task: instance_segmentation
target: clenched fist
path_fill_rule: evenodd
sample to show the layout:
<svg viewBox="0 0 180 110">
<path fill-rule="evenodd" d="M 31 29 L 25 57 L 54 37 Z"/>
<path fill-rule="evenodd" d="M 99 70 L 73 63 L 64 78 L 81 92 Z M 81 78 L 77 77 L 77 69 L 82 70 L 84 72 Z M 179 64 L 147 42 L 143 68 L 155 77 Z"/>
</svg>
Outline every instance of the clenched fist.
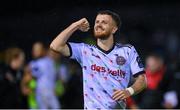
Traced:
<svg viewBox="0 0 180 110">
<path fill-rule="evenodd" d="M 89 23 L 86 18 L 83 18 L 78 21 L 74 23 L 77 27 L 77 28 L 83 32 L 87 32 L 90 28 Z"/>
</svg>

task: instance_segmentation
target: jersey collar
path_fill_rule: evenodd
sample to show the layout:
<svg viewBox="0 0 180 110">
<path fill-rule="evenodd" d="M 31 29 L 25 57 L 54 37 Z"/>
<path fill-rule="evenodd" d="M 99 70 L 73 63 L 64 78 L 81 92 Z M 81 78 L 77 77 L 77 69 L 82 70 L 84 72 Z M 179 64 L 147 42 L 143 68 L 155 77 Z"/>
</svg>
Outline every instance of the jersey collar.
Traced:
<svg viewBox="0 0 180 110">
<path fill-rule="evenodd" d="M 115 43 L 113 43 L 113 45 L 111 49 L 107 50 L 107 51 L 98 46 L 97 42 L 96 41 L 96 45 L 99 50 L 106 54 L 108 54 L 114 49 L 115 45 Z"/>
</svg>

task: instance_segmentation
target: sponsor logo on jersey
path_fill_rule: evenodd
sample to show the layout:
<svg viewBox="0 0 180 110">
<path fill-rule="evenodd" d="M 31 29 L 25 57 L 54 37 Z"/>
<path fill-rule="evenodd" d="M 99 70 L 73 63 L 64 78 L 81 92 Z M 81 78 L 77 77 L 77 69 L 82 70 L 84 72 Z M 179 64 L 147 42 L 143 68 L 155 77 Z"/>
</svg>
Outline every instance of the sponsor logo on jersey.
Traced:
<svg viewBox="0 0 180 110">
<path fill-rule="evenodd" d="M 112 70 L 108 68 L 108 70 L 106 67 L 95 65 L 97 64 L 93 64 L 92 66 L 91 64 L 91 70 L 98 72 L 111 74 L 111 75 L 115 76 L 119 76 L 123 78 L 125 78 L 125 72 L 119 69 L 115 70 Z"/>
</svg>

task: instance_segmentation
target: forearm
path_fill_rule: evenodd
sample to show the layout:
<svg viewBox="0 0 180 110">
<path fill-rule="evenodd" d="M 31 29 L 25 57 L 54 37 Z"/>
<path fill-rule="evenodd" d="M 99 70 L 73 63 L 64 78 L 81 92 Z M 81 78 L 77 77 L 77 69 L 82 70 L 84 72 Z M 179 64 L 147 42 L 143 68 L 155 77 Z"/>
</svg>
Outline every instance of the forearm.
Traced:
<svg viewBox="0 0 180 110">
<path fill-rule="evenodd" d="M 75 23 L 72 24 L 63 31 L 54 39 L 50 45 L 51 50 L 52 49 L 60 52 L 66 44 L 67 41 L 70 37 L 78 28 L 77 24 L 76 26 Z"/>
<path fill-rule="evenodd" d="M 143 90 L 147 87 L 147 83 L 145 74 L 141 74 L 143 75 L 139 75 L 136 79 L 135 83 L 131 86 L 133 88 L 134 92 L 134 94 L 137 94 Z"/>
<path fill-rule="evenodd" d="M 115 90 L 113 94 L 113 98 L 115 101 L 122 100 L 123 100 L 129 97 L 134 94 L 136 94 L 140 92 L 144 89 L 146 88 L 146 82 L 147 84 L 146 79 L 146 78 L 145 74 L 140 74 L 142 75 L 139 75 L 136 79 L 135 83 L 130 87 L 125 89 L 126 90 Z"/>
</svg>

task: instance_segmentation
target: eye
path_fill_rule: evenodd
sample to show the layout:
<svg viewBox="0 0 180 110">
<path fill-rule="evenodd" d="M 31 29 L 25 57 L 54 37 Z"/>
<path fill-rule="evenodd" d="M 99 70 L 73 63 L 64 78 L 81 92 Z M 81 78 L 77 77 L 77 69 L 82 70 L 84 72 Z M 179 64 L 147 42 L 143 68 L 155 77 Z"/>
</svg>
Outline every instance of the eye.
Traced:
<svg viewBox="0 0 180 110">
<path fill-rule="evenodd" d="M 94 23 L 99 23 L 99 20 L 98 20 Z"/>
<path fill-rule="evenodd" d="M 102 21 L 103 24 L 107 24 L 107 22 L 106 21 Z"/>
</svg>

